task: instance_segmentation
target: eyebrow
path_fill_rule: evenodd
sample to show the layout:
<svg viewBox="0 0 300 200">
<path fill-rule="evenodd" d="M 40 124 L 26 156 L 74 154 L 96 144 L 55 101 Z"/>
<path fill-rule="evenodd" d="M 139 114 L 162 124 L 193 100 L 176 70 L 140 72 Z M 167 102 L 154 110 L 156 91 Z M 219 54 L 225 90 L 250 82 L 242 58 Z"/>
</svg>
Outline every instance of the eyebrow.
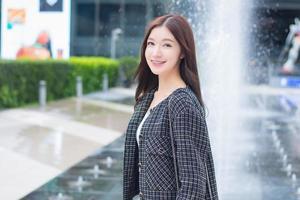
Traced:
<svg viewBox="0 0 300 200">
<path fill-rule="evenodd" d="M 171 39 L 166 38 L 161 41 L 165 41 L 176 42 Z M 153 39 L 153 38 L 148 38 L 148 40 L 156 41 Z"/>
</svg>

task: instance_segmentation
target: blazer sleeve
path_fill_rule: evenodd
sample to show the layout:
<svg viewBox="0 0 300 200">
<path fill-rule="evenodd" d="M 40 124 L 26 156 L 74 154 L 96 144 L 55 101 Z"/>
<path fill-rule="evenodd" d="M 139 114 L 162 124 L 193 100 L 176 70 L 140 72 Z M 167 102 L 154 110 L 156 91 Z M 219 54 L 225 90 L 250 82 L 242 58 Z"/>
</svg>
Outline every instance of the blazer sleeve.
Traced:
<svg viewBox="0 0 300 200">
<path fill-rule="evenodd" d="M 175 142 L 177 162 L 180 185 L 180 189 L 177 195 L 177 200 L 204 200 L 206 192 L 206 174 L 204 162 L 205 162 L 207 155 L 207 150 L 209 142 L 207 129 L 206 125 L 205 118 L 198 110 L 191 108 L 185 109 L 175 116 L 173 124 L 173 133 Z"/>
</svg>

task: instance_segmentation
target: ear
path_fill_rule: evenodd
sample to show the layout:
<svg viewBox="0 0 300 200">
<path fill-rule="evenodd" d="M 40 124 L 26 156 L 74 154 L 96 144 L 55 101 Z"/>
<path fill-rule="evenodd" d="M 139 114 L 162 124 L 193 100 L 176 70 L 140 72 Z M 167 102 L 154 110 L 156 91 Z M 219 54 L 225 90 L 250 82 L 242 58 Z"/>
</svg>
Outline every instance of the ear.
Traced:
<svg viewBox="0 0 300 200">
<path fill-rule="evenodd" d="M 181 54 L 180 59 L 183 59 L 184 57 L 184 55 L 182 55 Z"/>
</svg>

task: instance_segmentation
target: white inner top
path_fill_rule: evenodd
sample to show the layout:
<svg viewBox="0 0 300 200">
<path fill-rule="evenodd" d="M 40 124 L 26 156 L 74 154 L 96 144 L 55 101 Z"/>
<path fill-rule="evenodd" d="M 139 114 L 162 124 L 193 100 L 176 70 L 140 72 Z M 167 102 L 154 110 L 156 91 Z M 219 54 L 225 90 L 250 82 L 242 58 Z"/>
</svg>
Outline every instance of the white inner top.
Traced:
<svg viewBox="0 0 300 200">
<path fill-rule="evenodd" d="M 143 118 L 143 119 L 139 125 L 137 130 L 136 137 L 137 143 L 139 146 L 139 138 L 142 126 L 143 126 L 144 122 L 150 113 L 150 109 L 148 109 L 148 110 Z"/>
</svg>

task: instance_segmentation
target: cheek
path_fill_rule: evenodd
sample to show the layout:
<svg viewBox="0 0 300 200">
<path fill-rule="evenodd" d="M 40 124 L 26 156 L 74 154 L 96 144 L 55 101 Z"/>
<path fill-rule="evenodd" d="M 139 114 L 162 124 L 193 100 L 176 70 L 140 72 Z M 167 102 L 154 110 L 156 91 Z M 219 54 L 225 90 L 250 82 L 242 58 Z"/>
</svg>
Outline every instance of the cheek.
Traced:
<svg viewBox="0 0 300 200">
<path fill-rule="evenodd" d="M 145 56 L 147 64 L 149 65 L 150 59 L 150 53 L 149 49 L 146 49 L 145 52 Z"/>
<path fill-rule="evenodd" d="M 174 60 L 177 64 L 178 61 L 179 63 L 181 59 L 180 58 L 180 54 L 178 53 L 179 54 L 174 54 Z"/>
<path fill-rule="evenodd" d="M 148 48 L 146 48 L 145 51 L 145 55 L 146 59 L 148 59 L 151 53 L 150 49 Z"/>
<path fill-rule="evenodd" d="M 173 51 L 169 51 L 167 55 L 170 61 L 171 60 L 173 62 L 177 62 L 180 56 L 178 53 L 179 52 Z"/>
</svg>

